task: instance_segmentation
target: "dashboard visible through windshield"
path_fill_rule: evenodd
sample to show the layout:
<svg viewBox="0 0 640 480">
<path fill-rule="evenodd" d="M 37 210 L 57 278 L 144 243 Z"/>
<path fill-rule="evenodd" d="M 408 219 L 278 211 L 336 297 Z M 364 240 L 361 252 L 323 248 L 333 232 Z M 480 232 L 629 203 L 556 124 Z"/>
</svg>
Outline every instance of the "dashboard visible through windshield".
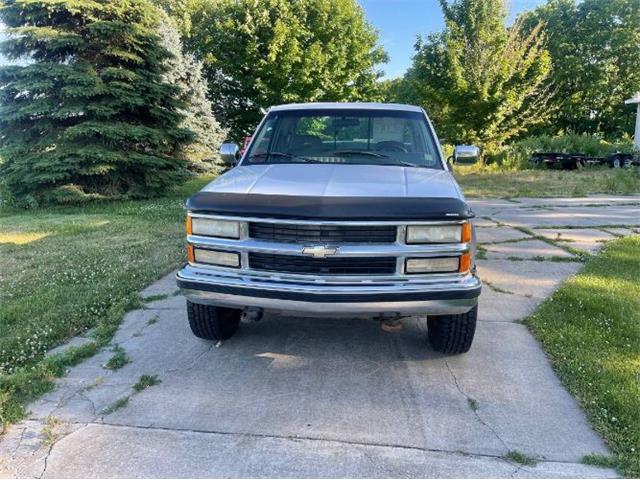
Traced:
<svg viewBox="0 0 640 480">
<path fill-rule="evenodd" d="M 277 111 L 270 113 L 262 124 L 244 159 L 243 164 L 298 163 L 334 163 L 376 165 L 390 165 L 442 169 L 436 144 L 423 114 L 419 112 L 382 110 L 346 109 L 306 109 L 300 110 Z"/>
</svg>

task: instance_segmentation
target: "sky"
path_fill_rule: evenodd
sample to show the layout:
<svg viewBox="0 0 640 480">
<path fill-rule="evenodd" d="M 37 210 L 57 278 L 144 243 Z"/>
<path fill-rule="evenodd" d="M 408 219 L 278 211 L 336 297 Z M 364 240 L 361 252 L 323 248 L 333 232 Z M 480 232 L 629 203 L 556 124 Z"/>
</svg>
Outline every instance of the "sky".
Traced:
<svg viewBox="0 0 640 480">
<path fill-rule="evenodd" d="M 382 66 L 385 73 L 385 78 L 394 78 L 402 76 L 411 63 L 411 58 L 414 52 L 413 48 L 418 34 L 426 35 L 433 32 L 441 31 L 444 27 L 444 22 L 438 0 L 358 0 L 362 6 L 369 22 L 378 30 L 380 42 L 389 55 L 390 59 L 388 63 Z M 509 5 L 511 19 L 523 11 L 530 10 L 543 3 L 543 0 L 510 0 Z"/>
<path fill-rule="evenodd" d="M 410 65 L 416 39 L 418 34 L 426 35 L 433 32 L 441 31 L 444 26 L 442 15 L 438 0 L 358 0 L 364 9 L 368 21 L 378 30 L 380 42 L 390 57 L 389 62 L 381 67 L 385 74 L 384 78 L 394 78 L 402 76 Z M 544 0 L 510 0 L 510 18 L 514 18 L 518 14 L 526 10 L 530 10 L 541 4 Z M 0 65 L 7 62 L 0 56 Z M 4 38 L 0 32 L 0 41 Z"/>
</svg>

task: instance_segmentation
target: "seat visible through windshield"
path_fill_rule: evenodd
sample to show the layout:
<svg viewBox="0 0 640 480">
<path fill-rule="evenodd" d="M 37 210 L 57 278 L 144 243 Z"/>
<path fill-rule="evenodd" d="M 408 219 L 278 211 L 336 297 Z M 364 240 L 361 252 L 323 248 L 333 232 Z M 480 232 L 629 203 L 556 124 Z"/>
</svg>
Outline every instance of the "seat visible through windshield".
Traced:
<svg viewBox="0 0 640 480">
<path fill-rule="evenodd" d="M 420 112 L 404 111 L 370 110 L 306 110 L 274 111 L 265 120 L 247 154 L 245 162 L 253 164 L 270 163 L 336 163 L 409 166 L 413 167 L 442 168 L 435 142 L 424 116 Z"/>
</svg>

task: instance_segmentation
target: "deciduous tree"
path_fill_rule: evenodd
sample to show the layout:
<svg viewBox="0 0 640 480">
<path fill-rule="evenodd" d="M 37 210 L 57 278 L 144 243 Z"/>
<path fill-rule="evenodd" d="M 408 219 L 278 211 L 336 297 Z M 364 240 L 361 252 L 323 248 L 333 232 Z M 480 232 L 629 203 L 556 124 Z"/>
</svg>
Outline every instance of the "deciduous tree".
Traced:
<svg viewBox="0 0 640 480">
<path fill-rule="evenodd" d="M 547 81 L 555 91 L 553 102 L 556 107 L 546 131 L 550 133 L 561 131 L 572 131 L 578 133 L 600 133 L 615 137 L 632 133 L 636 109 L 625 105 L 623 101 L 640 91 L 640 0 L 584 0 L 578 3 L 574 0 L 550 0 L 525 17 L 526 26 L 531 29 L 542 21 L 545 25 L 547 41 L 546 47 L 551 55 L 553 69 Z"/>
<path fill-rule="evenodd" d="M 445 20 L 445 30 L 418 40 L 412 66 L 401 84 L 393 89 L 404 101 L 421 103 L 434 119 L 440 133 L 450 142 L 473 142 L 490 150 L 523 133 L 531 126 L 546 120 L 548 93 L 542 85 L 550 70 L 550 58 L 543 46 L 543 37 L 540 24 L 524 34 L 519 21 L 510 27 L 506 26 L 507 12 L 504 0 L 440 0 Z"/>
<path fill-rule="evenodd" d="M 261 109 L 280 103 L 313 101 L 375 100 L 379 98 L 376 80 L 380 75 L 375 66 L 387 58 L 377 43 L 377 33 L 366 20 L 362 10 L 355 0 L 218 0 L 200 3 L 191 16 L 191 32 L 187 41 L 189 49 L 203 60 L 216 118 L 238 138 L 253 130 L 261 116 Z"/>
</svg>

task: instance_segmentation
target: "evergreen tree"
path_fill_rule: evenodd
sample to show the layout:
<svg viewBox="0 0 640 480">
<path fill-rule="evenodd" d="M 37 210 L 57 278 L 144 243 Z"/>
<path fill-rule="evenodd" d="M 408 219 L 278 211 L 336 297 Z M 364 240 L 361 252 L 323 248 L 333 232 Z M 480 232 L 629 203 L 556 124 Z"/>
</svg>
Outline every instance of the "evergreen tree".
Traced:
<svg viewBox="0 0 640 480">
<path fill-rule="evenodd" d="M 183 152 L 189 163 L 189 168 L 194 171 L 203 172 L 220 169 L 223 164 L 218 154 L 218 150 L 226 135 L 226 131 L 222 129 L 212 113 L 211 104 L 207 98 L 208 87 L 207 82 L 202 73 L 202 63 L 192 55 L 184 52 L 178 31 L 172 25 L 167 15 L 163 13 L 159 29 L 159 33 L 163 45 L 172 55 L 166 61 L 168 69 L 165 75 L 167 83 L 177 86 L 179 90 L 179 97 L 185 106 L 181 112 L 184 116 L 181 127 L 188 129 L 195 134 L 194 141 L 184 147 Z"/>
<path fill-rule="evenodd" d="M 10 36 L 0 47 L 6 57 L 24 60 L 26 64 L 0 67 L 0 154 L 5 162 L 0 167 L 0 176 L 19 204 L 75 202 L 95 198 L 142 197 L 161 193 L 184 175 L 185 161 L 175 155 L 193 137 L 192 133 L 180 127 L 183 105 L 179 98 L 179 88 L 163 81 L 168 53 L 157 37 L 157 9 L 145 0 L 4 0 L 0 14 Z"/>
</svg>

